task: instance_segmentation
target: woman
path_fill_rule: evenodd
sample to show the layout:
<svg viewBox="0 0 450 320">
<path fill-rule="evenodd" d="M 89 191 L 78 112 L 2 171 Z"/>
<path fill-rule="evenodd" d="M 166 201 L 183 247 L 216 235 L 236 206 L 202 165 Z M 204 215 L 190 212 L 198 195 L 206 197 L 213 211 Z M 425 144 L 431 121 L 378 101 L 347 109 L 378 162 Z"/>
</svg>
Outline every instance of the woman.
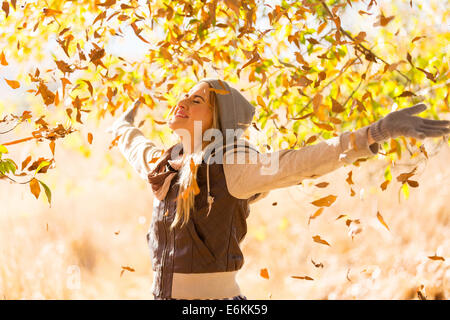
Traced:
<svg viewBox="0 0 450 320">
<path fill-rule="evenodd" d="M 402 135 L 421 139 L 441 136 L 450 133 L 450 121 L 424 119 L 412 115 L 426 110 L 424 103 L 392 112 L 375 123 L 352 132 L 345 132 L 336 137 L 295 150 L 289 149 L 266 153 L 260 153 L 245 139 L 240 138 L 243 132 L 251 123 L 255 109 L 240 92 L 223 80 L 207 78 L 198 82 L 172 110 L 168 125 L 180 138 L 180 142 L 165 150 L 159 149 L 150 141 L 133 124 L 139 103 L 127 110 L 109 129 L 115 137 L 120 135 L 117 146 L 140 176 L 151 184 L 154 195 L 152 223 L 147 238 L 151 250 L 154 275 L 152 292 L 155 299 L 244 299 L 236 282 L 236 273 L 242 267 L 244 260 L 239 245 L 246 233 L 246 219 L 249 214 L 249 204 L 265 196 L 270 190 L 298 184 L 304 179 L 318 177 L 361 158 L 370 157 L 378 153 L 379 142 Z M 214 141 L 210 144 L 211 136 L 208 132 L 213 132 Z M 235 159 L 240 155 L 244 155 L 244 161 Z"/>
</svg>

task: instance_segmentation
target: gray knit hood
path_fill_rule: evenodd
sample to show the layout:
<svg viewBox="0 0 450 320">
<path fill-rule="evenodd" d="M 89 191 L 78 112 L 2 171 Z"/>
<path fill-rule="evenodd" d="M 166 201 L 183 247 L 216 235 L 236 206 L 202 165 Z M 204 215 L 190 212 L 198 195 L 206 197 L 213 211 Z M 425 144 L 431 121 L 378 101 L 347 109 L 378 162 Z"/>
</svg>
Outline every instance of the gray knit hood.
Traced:
<svg viewBox="0 0 450 320">
<path fill-rule="evenodd" d="M 228 94 L 222 94 L 216 93 L 218 105 L 221 129 L 224 138 L 226 138 L 227 129 L 242 129 L 242 132 L 236 135 L 238 139 L 244 130 L 249 127 L 255 113 L 255 107 L 236 89 L 230 86 L 226 81 L 212 78 L 205 78 L 199 81 L 202 82 L 206 82 L 215 89 L 228 91 Z M 234 133 L 232 131 L 227 134 Z"/>
</svg>

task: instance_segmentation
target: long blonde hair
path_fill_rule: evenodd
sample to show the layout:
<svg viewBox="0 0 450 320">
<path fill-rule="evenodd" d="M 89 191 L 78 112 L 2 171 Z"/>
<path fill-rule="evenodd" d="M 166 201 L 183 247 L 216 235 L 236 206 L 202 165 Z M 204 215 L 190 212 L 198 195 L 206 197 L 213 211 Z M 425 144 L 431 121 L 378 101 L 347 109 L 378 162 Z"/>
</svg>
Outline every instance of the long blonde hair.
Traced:
<svg viewBox="0 0 450 320">
<path fill-rule="evenodd" d="M 202 150 L 185 156 L 182 167 L 180 169 L 176 183 L 179 184 L 179 189 L 177 199 L 177 211 L 173 222 L 171 225 L 171 229 L 181 222 L 181 227 L 187 223 L 190 217 L 190 211 L 194 206 L 195 200 L 194 202 L 195 197 L 200 191 L 196 180 L 198 168 L 202 161 L 205 146 L 209 143 L 203 141 Z M 216 95 L 214 91 L 210 89 L 209 93 L 210 101 L 210 105 L 213 110 L 213 119 L 211 128 L 218 129 L 220 130 L 219 111 Z"/>
</svg>

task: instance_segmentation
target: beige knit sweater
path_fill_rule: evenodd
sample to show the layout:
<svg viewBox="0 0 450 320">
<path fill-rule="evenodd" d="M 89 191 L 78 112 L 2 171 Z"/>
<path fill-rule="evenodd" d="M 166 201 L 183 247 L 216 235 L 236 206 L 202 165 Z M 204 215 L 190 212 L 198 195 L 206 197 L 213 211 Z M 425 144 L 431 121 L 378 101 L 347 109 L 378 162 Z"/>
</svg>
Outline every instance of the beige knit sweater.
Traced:
<svg viewBox="0 0 450 320">
<path fill-rule="evenodd" d="M 257 193 L 261 193 L 259 199 L 267 195 L 270 190 L 287 187 L 298 184 L 305 178 L 315 178 L 337 169 L 346 164 L 351 164 L 357 159 L 370 157 L 378 153 L 379 144 L 375 143 L 369 146 L 367 134 L 368 126 L 351 132 L 347 131 L 336 137 L 297 149 L 290 149 L 280 150 L 265 154 L 266 159 L 273 159 L 277 161 L 276 166 L 268 164 L 263 157 L 254 158 L 246 163 L 228 163 L 224 161 L 223 168 L 229 193 L 238 198 L 249 198 Z M 197 299 L 211 299 L 239 295 L 240 291 L 235 279 L 237 272 L 221 272 L 219 273 L 195 274 L 174 274 L 172 289 L 172 298 Z M 120 117 L 108 128 L 114 138 L 121 135 L 118 141 L 118 148 L 142 179 L 148 181 L 147 175 L 153 168 L 154 164 L 149 163 L 153 157 L 157 157 L 161 154 L 162 150 L 144 136 L 141 130 Z M 269 168 L 276 168 L 276 170 L 266 170 Z"/>
</svg>

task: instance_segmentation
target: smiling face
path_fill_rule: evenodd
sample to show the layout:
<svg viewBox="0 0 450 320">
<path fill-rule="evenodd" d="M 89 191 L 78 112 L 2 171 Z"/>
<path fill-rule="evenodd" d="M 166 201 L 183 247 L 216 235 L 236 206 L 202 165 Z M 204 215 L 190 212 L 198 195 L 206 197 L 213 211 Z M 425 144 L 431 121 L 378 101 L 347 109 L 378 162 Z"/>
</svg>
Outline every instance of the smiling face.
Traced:
<svg viewBox="0 0 450 320">
<path fill-rule="evenodd" d="M 193 138 L 194 132 L 194 121 L 202 121 L 202 133 L 211 128 L 213 120 L 213 108 L 210 104 L 210 99 L 209 84 L 205 82 L 201 82 L 192 87 L 191 90 L 183 97 L 182 97 L 173 111 L 168 123 L 168 125 L 172 130 L 183 129 L 188 130 Z"/>
</svg>

